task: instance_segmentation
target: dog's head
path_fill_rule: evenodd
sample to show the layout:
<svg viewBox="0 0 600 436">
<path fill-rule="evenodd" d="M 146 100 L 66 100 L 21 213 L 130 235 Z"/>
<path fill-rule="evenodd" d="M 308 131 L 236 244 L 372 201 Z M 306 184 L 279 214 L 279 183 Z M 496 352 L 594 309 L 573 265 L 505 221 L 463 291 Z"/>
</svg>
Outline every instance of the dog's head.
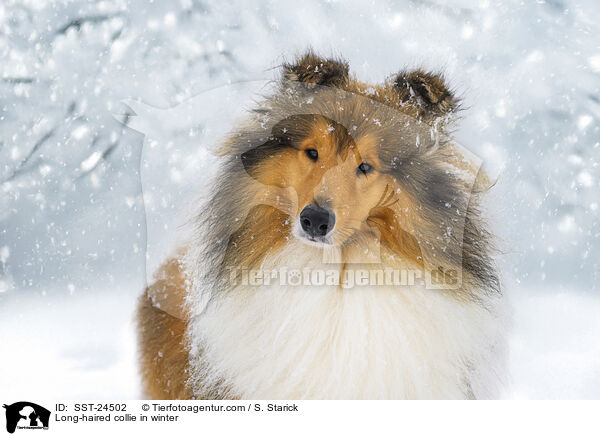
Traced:
<svg viewBox="0 0 600 436">
<path fill-rule="evenodd" d="M 275 92 L 258 103 L 251 116 L 234 130 L 222 145 L 221 153 L 229 157 L 217 181 L 213 199 L 202 215 L 204 235 L 210 235 L 210 257 L 203 260 L 218 265 L 260 267 L 263 258 L 293 240 L 323 248 L 323 255 L 333 253 L 344 263 L 409 262 L 426 271 L 449 269 L 475 282 L 494 288 L 496 281 L 488 254 L 487 235 L 480 222 L 476 194 L 488 183 L 479 171 L 479 160 L 445 135 L 459 104 L 440 76 L 419 70 L 399 73 L 380 85 L 365 84 L 350 76 L 347 64 L 336 59 L 322 59 L 310 53 L 294 62 L 284 65 L 283 76 Z M 222 263 L 219 256 L 223 251 L 225 256 Z"/>
<path fill-rule="evenodd" d="M 345 126 L 334 120 L 320 114 L 303 114 L 289 116 L 276 124 L 272 130 L 272 139 L 266 144 L 243 154 L 242 159 L 252 176 L 266 186 L 284 188 L 294 196 L 291 224 L 293 235 L 306 243 L 314 245 L 344 245 L 359 232 L 369 228 L 368 220 L 374 208 L 384 203 L 395 184 L 394 179 L 387 174 L 379 155 L 377 137 L 352 135 Z"/>
<path fill-rule="evenodd" d="M 422 264 L 424 239 L 434 239 L 463 225 L 470 190 L 448 168 L 449 160 L 464 158 L 452 155 L 451 147 L 447 146 L 443 128 L 457 108 L 457 101 L 439 76 L 419 71 L 400 73 L 382 85 L 370 86 L 349 77 L 347 64 L 337 60 L 319 58 L 310 53 L 296 62 L 284 65 L 284 77 L 278 93 L 256 111 L 261 128 L 249 135 L 246 129 L 236 133 L 236 142 L 249 144 L 240 156 L 245 170 L 270 193 L 256 196 L 261 201 L 270 197 L 270 204 L 284 212 L 272 225 L 289 229 L 285 236 L 296 238 L 311 245 L 364 249 L 370 240 L 377 239 L 389 249 Z"/>
</svg>

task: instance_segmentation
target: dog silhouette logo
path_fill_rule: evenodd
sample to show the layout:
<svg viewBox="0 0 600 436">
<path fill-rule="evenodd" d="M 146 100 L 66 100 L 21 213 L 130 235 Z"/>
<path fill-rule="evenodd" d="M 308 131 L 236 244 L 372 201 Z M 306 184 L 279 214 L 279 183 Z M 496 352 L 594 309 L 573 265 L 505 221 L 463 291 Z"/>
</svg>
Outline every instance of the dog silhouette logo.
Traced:
<svg viewBox="0 0 600 436">
<path fill-rule="evenodd" d="M 9 433 L 14 433 L 17 428 L 22 429 L 48 429 L 51 412 L 42 406 L 30 402 L 22 401 L 7 405 L 2 405 L 6 410 L 6 428 Z"/>
</svg>

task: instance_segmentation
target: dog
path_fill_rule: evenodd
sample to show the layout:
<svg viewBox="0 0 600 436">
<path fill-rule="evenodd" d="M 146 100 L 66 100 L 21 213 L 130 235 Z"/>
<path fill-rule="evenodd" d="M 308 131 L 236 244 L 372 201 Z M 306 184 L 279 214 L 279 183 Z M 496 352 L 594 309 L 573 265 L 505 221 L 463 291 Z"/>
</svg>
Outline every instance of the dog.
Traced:
<svg viewBox="0 0 600 436">
<path fill-rule="evenodd" d="M 480 213 L 480 199 L 491 183 L 483 171 L 448 135 L 460 109 L 460 102 L 440 75 L 420 70 L 402 71 L 379 85 L 365 84 L 349 74 L 349 64 L 342 59 L 320 57 L 311 51 L 282 66 L 283 72 L 274 87 L 220 145 L 221 166 L 207 201 L 194 216 L 192 236 L 157 270 L 156 279 L 142 294 L 137 313 L 141 370 L 145 395 L 155 399 L 456 399 L 493 398 L 499 395 L 503 377 L 502 291 L 493 256 L 492 238 Z"/>
</svg>

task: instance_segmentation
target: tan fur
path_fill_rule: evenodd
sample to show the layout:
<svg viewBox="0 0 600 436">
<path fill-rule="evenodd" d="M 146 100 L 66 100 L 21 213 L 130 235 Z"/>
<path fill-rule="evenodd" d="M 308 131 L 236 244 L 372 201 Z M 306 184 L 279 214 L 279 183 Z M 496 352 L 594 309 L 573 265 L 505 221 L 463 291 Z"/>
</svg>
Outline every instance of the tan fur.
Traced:
<svg viewBox="0 0 600 436">
<path fill-rule="evenodd" d="M 189 359 L 185 335 L 187 324 L 187 313 L 184 308 L 184 298 L 186 290 L 185 279 L 180 267 L 181 258 L 176 257 L 169 260 L 162 266 L 157 274 L 157 281 L 147 288 L 140 298 L 137 313 L 141 370 L 144 392 L 147 397 L 154 399 L 189 399 L 192 395 L 186 384 L 189 374 Z"/>
</svg>

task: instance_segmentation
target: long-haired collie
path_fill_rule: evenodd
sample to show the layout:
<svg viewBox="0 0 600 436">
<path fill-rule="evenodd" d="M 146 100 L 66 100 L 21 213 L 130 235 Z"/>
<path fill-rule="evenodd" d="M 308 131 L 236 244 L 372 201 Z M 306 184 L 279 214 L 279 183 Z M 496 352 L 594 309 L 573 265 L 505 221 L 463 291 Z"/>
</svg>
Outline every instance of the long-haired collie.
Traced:
<svg viewBox="0 0 600 436">
<path fill-rule="evenodd" d="M 489 398 L 498 395 L 502 372 L 501 291 L 490 248 L 490 235 L 483 223 L 477 204 L 488 183 L 476 160 L 446 135 L 458 109 L 458 101 L 439 75 L 419 70 L 403 71 L 381 85 L 368 85 L 349 75 L 348 63 L 338 59 L 324 59 L 311 52 L 284 66 L 282 76 L 219 147 L 222 164 L 207 199 L 194 217 L 194 233 L 156 273 L 156 281 L 146 289 L 138 308 L 141 369 L 146 396 L 158 399 L 452 399 Z"/>
</svg>

